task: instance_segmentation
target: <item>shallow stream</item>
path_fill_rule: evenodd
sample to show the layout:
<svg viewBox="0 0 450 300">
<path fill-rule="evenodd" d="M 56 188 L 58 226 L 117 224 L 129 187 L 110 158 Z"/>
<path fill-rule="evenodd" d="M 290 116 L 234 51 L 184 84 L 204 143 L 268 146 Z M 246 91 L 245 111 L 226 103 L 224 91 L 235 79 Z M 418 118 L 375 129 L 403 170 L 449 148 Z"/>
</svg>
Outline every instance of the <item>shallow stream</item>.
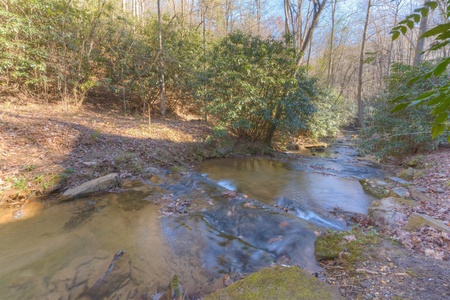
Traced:
<svg viewBox="0 0 450 300">
<path fill-rule="evenodd" d="M 0 224 L 0 292 L 3 299 L 100 299 L 104 297 L 119 299 L 150 299 L 151 295 L 166 289 L 172 275 L 177 274 L 185 293 L 192 295 L 202 295 L 222 286 L 222 279 L 225 274 L 237 277 L 275 264 L 298 265 L 312 272 L 320 270 L 314 259 L 314 243 L 317 231 L 345 229 L 348 225 L 331 213 L 334 208 L 365 214 L 372 198 L 361 190 L 358 178 L 383 176 L 380 170 L 358 159 L 351 147 L 343 144 L 315 156 L 294 157 L 286 162 L 252 158 L 209 160 L 199 166 L 199 174 L 172 174 L 164 173 L 145 176 L 143 180 L 125 183 L 125 192 L 103 194 L 51 205 L 30 202 L 22 212 L 24 218 Z M 117 261 L 113 273 L 103 277 L 113 258 L 120 249 L 126 253 Z"/>
</svg>

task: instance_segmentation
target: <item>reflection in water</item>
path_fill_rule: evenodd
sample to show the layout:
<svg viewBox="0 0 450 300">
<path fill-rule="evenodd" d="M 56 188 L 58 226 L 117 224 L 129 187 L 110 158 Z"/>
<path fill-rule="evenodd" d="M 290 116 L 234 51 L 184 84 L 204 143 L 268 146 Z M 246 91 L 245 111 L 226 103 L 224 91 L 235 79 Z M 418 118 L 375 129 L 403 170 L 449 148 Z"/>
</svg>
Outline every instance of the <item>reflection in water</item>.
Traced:
<svg viewBox="0 0 450 300">
<path fill-rule="evenodd" d="M 0 290 L 2 299 L 45 299 L 52 295 L 67 299 L 86 292 L 105 273 L 115 253 L 122 248 L 127 255 L 120 259 L 125 261 L 125 267 L 120 270 L 120 283 L 113 281 L 101 289 L 126 300 L 131 293 L 153 293 L 166 288 L 172 275 L 177 274 L 183 282 L 183 286 L 191 291 L 210 291 L 210 276 L 206 276 L 200 263 L 181 259 L 169 247 L 161 230 L 160 215 L 157 207 L 140 197 L 136 193 L 125 194 L 109 195 L 95 200 L 96 206 L 85 199 L 77 200 L 43 210 L 40 215 L 0 226 Z M 100 293 L 89 290 L 89 294 L 95 295 Z"/>
<path fill-rule="evenodd" d="M 366 213 L 372 198 L 363 191 L 357 180 L 323 174 L 294 170 L 287 164 L 264 159 L 254 159 L 231 159 L 209 160 L 201 165 L 201 171 L 209 176 L 213 180 L 220 182 L 232 182 L 238 191 L 246 194 L 252 198 L 257 199 L 271 205 L 277 204 L 286 208 L 286 199 L 290 200 L 290 206 L 294 205 L 298 206 L 292 209 L 298 211 L 297 217 L 308 219 L 320 218 L 335 207 L 348 211 L 360 213 Z M 328 223 L 324 219 L 319 222 Z"/>
</svg>

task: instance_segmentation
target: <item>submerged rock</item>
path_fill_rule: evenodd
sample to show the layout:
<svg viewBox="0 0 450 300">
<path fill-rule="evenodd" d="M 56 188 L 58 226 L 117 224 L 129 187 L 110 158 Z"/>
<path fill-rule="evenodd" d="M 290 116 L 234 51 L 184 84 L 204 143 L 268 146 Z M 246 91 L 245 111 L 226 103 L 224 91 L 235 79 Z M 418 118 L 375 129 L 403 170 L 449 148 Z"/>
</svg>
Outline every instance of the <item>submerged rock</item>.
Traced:
<svg viewBox="0 0 450 300">
<path fill-rule="evenodd" d="M 170 282 L 168 286 L 168 288 L 162 300 L 182 300 L 183 298 L 183 290 L 177 275 L 173 275 Z"/>
<path fill-rule="evenodd" d="M 127 256 L 123 250 L 116 253 L 110 265 L 106 271 L 92 286 L 88 287 L 86 291 L 81 294 L 78 298 L 85 299 L 102 299 L 109 296 L 114 292 L 122 287 L 126 281 L 130 276 L 131 272 L 130 267 L 129 260 Z"/>
<path fill-rule="evenodd" d="M 335 300 L 344 299 L 335 287 L 330 286 L 297 267 L 282 267 L 281 266 L 264 269 L 236 282 L 228 287 L 217 291 L 203 298 L 205 300 L 220 300 L 231 299 L 236 300 L 259 299 L 264 299 L 289 300 L 293 299 L 302 300 Z"/>
<path fill-rule="evenodd" d="M 119 182 L 119 175 L 116 173 L 111 173 L 111 174 L 86 182 L 77 187 L 66 190 L 63 194 L 63 197 L 66 199 L 74 198 L 75 197 L 84 195 L 95 192 L 107 190 L 112 188 L 118 186 Z"/>
</svg>

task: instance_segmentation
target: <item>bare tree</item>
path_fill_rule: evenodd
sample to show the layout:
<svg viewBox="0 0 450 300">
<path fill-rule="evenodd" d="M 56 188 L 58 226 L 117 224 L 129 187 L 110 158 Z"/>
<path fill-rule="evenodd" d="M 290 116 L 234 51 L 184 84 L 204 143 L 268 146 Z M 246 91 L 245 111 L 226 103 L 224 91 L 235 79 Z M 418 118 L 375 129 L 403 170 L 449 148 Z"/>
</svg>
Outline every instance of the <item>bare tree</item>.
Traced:
<svg viewBox="0 0 450 300">
<path fill-rule="evenodd" d="M 161 10 L 161 5 L 160 0 L 157 0 L 158 16 L 158 25 L 159 47 L 159 58 L 160 72 L 161 88 L 160 92 L 161 96 L 160 103 L 160 109 L 163 119 L 165 119 L 166 113 L 166 97 L 165 84 L 164 63 L 164 52 L 162 36 Z"/>
<path fill-rule="evenodd" d="M 428 14 L 424 16 L 423 15 L 420 21 L 419 31 L 417 43 L 416 45 L 414 58 L 413 65 L 416 66 L 420 64 L 422 62 L 423 58 L 423 53 L 425 45 L 425 39 L 420 36 L 427 31 L 428 15 Z"/>
<path fill-rule="evenodd" d="M 337 5 L 337 0 L 332 0 L 331 23 L 331 30 L 330 37 L 329 52 L 328 69 L 327 80 L 329 85 L 333 85 L 333 80 L 332 76 L 333 72 L 333 51 L 334 45 L 335 25 L 335 17 Z"/>
<path fill-rule="evenodd" d="M 312 40 L 314 31 L 318 24 L 321 15 L 328 0 L 312 0 L 308 1 L 308 6 L 304 8 L 304 4 L 303 0 L 297 0 L 297 3 L 294 3 L 289 0 L 284 0 L 285 26 L 285 34 L 290 35 L 293 39 L 292 44 L 296 47 L 298 56 L 297 65 L 301 65 L 305 54 L 309 47 Z M 304 13 L 304 12 L 306 12 L 306 17 Z"/>
<path fill-rule="evenodd" d="M 361 48 L 359 64 L 358 83 L 357 101 L 358 105 L 358 121 L 361 128 L 364 128 L 364 110 L 362 98 L 362 88 L 364 57 L 365 43 L 366 41 L 367 31 L 369 23 L 370 15 L 370 11 L 372 4 L 372 0 L 368 0 L 367 10 L 366 14 L 365 23 L 363 31 L 363 35 L 361 44 Z"/>
</svg>

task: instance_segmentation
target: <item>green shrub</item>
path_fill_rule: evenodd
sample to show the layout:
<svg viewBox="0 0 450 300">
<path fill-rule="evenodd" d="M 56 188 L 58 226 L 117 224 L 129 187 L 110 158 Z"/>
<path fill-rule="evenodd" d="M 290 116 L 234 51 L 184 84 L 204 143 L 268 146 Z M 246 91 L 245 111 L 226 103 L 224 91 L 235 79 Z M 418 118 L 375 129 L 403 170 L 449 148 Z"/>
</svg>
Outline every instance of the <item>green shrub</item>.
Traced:
<svg viewBox="0 0 450 300">
<path fill-rule="evenodd" d="M 315 109 L 310 118 L 308 119 L 307 126 L 308 135 L 314 139 L 318 139 L 324 137 L 335 137 L 339 133 L 340 128 L 350 123 L 352 119 L 355 108 L 350 105 L 353 105 L 344 98 L 339 98 L 337 94 L 334 91 L 327 88 L 321 88 L 312 103 Z"/>
<path fill-rule="evenodd" d="M 285 47 L 283 42 L 272 39 L 265 39 L 237 32 L 230 35 L 223 39 L 212 51 L 210 65 L 204 76 L 207 84 L 207 107 L 208 113 L 218 120 L 239 137 L 255 141 L 261 141 L 270 145 L 275 132 L 294 132 L 301 129 L 305 131 L 308 118 L 313 111 L 312 98 L 316 94 L 315 81 L 307 77 L 304 71 L 298 71 L 293 50 Z"/>
<path fill-rule="evenodd" d="M 377 96 L 372 103 L 371 112 L 368 116 L 369 125 L 363 133 L 364 139 L 361 144 L 364 151 L 369 152 L 380 158 L 391 157 L 399 157 L 409 154 L 418 153 L 427 150 L 435 149 L 443 140 L 443 137 L 433 140 L 430 133 L 433 121 L 433 117 L 430 113 L 431 108 L 427 106 L 417 106 L 409 107 L 397 112 L 392 111 L 398 103 L 394 104 L 389 101 L 400 95 L 405 94 L 409 96 L 403 100 L 407 103 L 422 93 L 433 88 L 441 83 L 444 78 L 438 78 L 422 79 L 409 86 L 403 84 L 420 74 L 424 74 L 434 67 L 431 63 L 426 63 L 421 66 L 417 67 L 399 64 L 394 65 L 392 69 L 391 75 L 388 79 L 388 84 L 385 93 Z"/>
</svg>

